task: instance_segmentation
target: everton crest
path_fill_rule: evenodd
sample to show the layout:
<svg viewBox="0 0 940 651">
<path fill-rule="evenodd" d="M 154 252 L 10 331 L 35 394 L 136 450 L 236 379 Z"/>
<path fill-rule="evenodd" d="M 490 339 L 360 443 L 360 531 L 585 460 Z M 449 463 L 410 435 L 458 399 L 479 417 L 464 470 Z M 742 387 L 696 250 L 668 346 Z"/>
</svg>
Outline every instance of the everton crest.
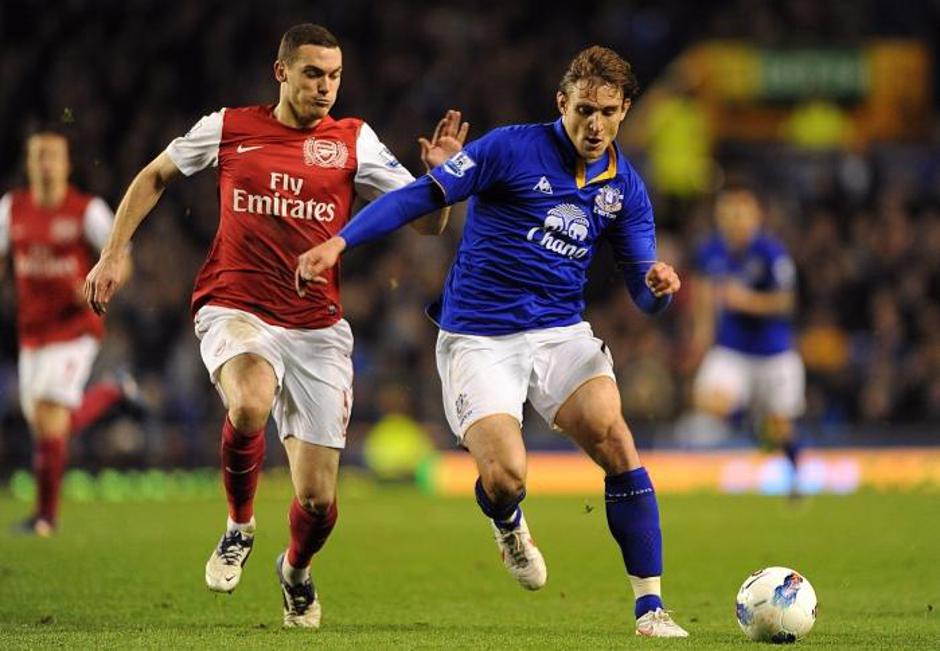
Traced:
<svg viewBox="0 0 940 651">
<path fill-rule="evenodd" d="M 595 197 L 595 201 L 594 212 L 604 217 L 613 219 L 622 208 L 623 194 L 622 190 L 613 185 L 608 184 L 601 187 Z"/>
</svg>

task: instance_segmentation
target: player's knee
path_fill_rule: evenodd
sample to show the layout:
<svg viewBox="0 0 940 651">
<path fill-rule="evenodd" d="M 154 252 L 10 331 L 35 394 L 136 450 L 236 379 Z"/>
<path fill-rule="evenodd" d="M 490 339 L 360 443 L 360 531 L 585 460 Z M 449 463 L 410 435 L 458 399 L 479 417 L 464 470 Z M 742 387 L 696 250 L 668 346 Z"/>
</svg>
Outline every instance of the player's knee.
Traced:
<svg viewBox="0 0 940 651">
<path fill-rule="evenodd" d="M 483 473 L 482 480 L 484 487 L 496 503 L 508 502 L 517 498 L 525 489 L 525 469 L 511 464 L 493 466 Z"/>
<path fill-rule="evenodd" d="M 724 419 L 728 417 L 732 409 L 732 401 L 729 396 L 718 392 L 713 392 L 699 391 L 694 396 L 693 403 L 696 410 L 707 414 L 715 418 Z"/>
<path fill-rule="evenodd" d="M 245 396 L 231 403 L 228 412 L 229 418 L 237 431 L 244 433 L 256 431 L 265 428 L 270 412 L 271 404 L 262 397 L 254 396 Z"/>
<path fill-rule="evenodd" d="M 38 440 L 66 437 L 69 433 L 71 422 L 71 415 L 68 409 L 60 405 L 42 401 L 35 404 L 31 421 L 33 432 Z"/>
<path fill-rule="evenodd" d="M 794 430 L 793 425 L 791 420 L 785 417 L 772 415 L 766 418 L 764 424 L 764 433 L 767 440 L 775 444 L 782 444 L 789 443 L 793 438 Z"/>
<path fill-rule="evenodd" d="M 326 517 L 332 506 L 335 501 L 335 491 L 322 488 L 312 487 L 302 487 L 296 494 L 297 499 L 303 509 L 316 517 Z"/>
<path fill-rule="evenodd" d="M 608 474 L 618 474 L 628 469 L 630 456 L 634 446 L 633 439 L 622 417 L 613 420 L 599 427 L 590 439 L 591 449 L 587 450 L 594 461 Z"/>
</svg>

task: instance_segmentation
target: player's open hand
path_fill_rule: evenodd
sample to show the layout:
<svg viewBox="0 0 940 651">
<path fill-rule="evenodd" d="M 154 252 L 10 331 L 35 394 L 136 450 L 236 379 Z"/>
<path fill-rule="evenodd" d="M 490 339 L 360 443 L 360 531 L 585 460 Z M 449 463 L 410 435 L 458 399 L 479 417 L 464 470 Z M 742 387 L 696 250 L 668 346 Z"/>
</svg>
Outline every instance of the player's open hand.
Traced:
<svg viewBox="0 0 940 651">
<path fill-rule="evenodd" d="M 646 284 L 657 298 L 658 297 L 675 294 L 681 288 L 681 282 L 677 273 L 672 266 L 658 260 L 649 270 L 646 275 L 645 280 Z"/>
<path fill-rule="evenodd" d="M 431 140 L 422 137 L 418 139 L 421 149 L 421 157 L 428 170 L 438 166 L 460 151 L 465 141 L 469 128 L 469 123 L 465 122 L 461 123 L 461 112 L 456 110 L 448 110 L 445 116 L 438 123 Z"/>
<path fill-rule="evenodd" d="M 83 289 L 84 299 L 96 314 L 101 315 L 106 314 L 108 304 L 116 292 L 127 279 L 129 266 L 128 254 L 125 250 L 118 253 L 102 253 L 99 260 L 86 277 Z"/>
<path fill-rule="evenodd" d="M 306 295 L 306 286 L 310 283 L 325 285 L 329 282 L 322 274 L 336 265 L 340 255 L 345 248 L 346 244 L 345 240 L 337 235 L 328 240 L 308 250 L 299 256 L 295 274 L 295 288 L 300 298 Z"/>
</svg>

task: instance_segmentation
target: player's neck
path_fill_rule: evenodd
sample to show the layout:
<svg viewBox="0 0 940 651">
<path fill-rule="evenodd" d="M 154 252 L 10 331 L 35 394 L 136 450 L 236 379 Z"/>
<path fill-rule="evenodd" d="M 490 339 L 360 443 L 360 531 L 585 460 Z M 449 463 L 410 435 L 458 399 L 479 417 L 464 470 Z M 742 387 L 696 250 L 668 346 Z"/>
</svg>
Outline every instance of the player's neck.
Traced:
<svg viewBox="0 0 940 651">
<path fill-rule="evenodd" d="M 48 184 L 36 183 L 30 184 L 31 195 L 35 204 L 44 208 L 54 208 L 59 206 L 64 200 L 68 187 L 67 183 L 52 183 Z"/>
<path fill-rule="evenodd" d="M 309 129 L 318 125 L 324 118 L 317 118 L 309 121 L 305 121 L 299 118 L 292 108 L 289 102 L 282 99 L 275 107 L 272 112 L 275 119 L 282 124 L 289 127 L 299 129 Z"/>
</svg>

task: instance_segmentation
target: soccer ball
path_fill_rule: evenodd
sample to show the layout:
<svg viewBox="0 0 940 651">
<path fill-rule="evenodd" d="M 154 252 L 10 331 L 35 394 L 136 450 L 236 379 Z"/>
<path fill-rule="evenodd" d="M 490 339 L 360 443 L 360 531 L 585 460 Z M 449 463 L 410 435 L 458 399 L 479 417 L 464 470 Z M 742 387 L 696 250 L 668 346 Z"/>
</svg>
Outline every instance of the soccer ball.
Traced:
<svg viewBox="0 0 940 651">
<path fill-rule="evenodd" d="M 778 643 L 792 643 L 808 634 L 815 622 L 817 602 L 815 591 L 809 581 L 796 571 L 783 567 L 768 567 L 755 572 L 746 579 L 738 592 L 736 600 L 736 616 L 740 627 L 751 640 Z"/>
</svg>

